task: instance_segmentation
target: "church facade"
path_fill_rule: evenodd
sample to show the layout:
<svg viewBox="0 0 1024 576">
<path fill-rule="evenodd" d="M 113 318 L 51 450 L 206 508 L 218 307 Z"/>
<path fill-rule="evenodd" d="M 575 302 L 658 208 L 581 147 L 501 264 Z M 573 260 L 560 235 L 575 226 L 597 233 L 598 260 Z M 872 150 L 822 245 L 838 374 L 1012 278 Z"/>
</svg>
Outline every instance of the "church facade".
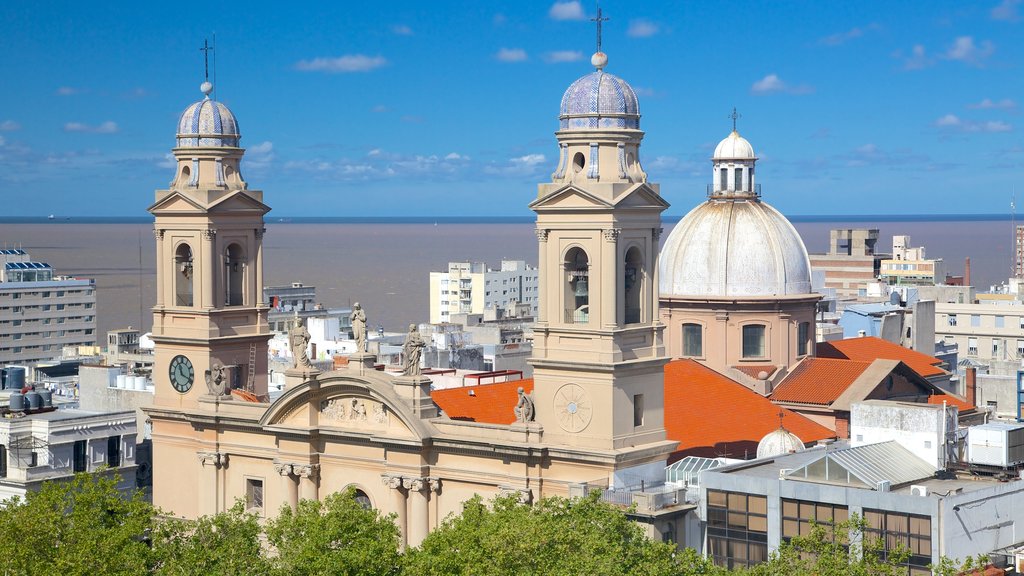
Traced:
<svg viewBox="0 0 1024 576">
<path fill-rule="evenodd" d="M 430 399 L 430 380 L 409 369 L 401 377 L 374 370 L 374 356 L 359 352 L 340 370 L 322 373 L 299 361 L 287 374 L 286 392 L 270 403 L 267 388 L 267 305 L 258 299 L 263 282 L 263 216 L 269 209 L 260 191 L 249 189 L 239 169 L 243 152 L 236 120 L 227 107 L 208 98 L 212 87 L 204 83 L 205 98 L 185 109 L 178 126 L 175 176 L 168 189 L 159 191 L 150 211 L 156 219 L 158 300 L 154 309 L 155 399 L 146 412 L 153 426 L 154 504 L 172 515 L 194 517 L 226 510 L 239 498 L 252 510 L 271 516 L 281 507 L 353 487 L 364 504 L 397 516 L 404 544 L 418 545 L 430 530 L 474 495 L 514 494 L 526 502 L 553 495 L 576 495 L 588 487 L 615 488 L 636 479 L 663 479 L 666 458 L 677 443 L 665 439 L 663 376 L 666 361 L 658 303 L 660 213 L 668 206 L 641 167 L 639 115 L 636 95 L 626 82 L 604 71 L 608 58 L 599 52 L 592 61 L 596 70 L 573 83 L 563 97 L 557 138 L 561 157 L 550 182 L 541 184 L 531 207 L 537 214 L 541 308 L 535 332 L 533 393 L 505 407 L 516 421 L 506 425 L 448 418 Z M 651 536 L 683 539 L 673 526 L 684 507 L 668 507 L 646 516 Z"/>
</svg>

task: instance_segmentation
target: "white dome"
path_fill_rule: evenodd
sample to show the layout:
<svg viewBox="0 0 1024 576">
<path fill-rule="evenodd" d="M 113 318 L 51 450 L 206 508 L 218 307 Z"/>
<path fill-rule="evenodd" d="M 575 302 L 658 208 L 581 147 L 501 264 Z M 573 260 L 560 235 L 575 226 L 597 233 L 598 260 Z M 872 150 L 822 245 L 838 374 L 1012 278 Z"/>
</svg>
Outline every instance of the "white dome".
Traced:
<svg viewBox="0 0 1024 576">
<path fill-rule="evenodd" d="M 766 435 L 759 443 L 757 450 L 757 458 L 773 457 L 790 453 L 803 451 L 805 447 L 801 439 L 784 428 L 780 427 Z"/>
<path fill-rule="evenodd" d="M 709 200 L 697 206 L 675 226 L 665 241 L 660 257 L 660 294 L 674 296 L 752 297 L 811 294 L 811 275 L 807 251 L 797 231 L 783 215 L 766 203 L 752 198 L 748 199 Z"/>
<path fill-rule="evenodd" d="M 718 144 L 714 152 L 713 160 L 742 159 L 757 160 L 751 144 L 734 130 L 724 139 Z"/>
</svg>

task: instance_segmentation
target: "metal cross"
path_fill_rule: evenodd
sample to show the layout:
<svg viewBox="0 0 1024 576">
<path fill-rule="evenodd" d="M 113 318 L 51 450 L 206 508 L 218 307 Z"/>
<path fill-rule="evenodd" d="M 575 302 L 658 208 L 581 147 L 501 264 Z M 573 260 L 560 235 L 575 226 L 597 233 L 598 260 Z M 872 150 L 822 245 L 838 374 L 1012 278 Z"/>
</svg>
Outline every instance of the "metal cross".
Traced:
<svg viewBox="0 0 1024 576">
<path fill-rule="evenodd" d="M 780 425 L 780 429 L 783 428 L 783 424 L 784 412 L 780 407 L 778 414 Z"/>
<path fill-rule="evenodd" d="M 205 80 L 209 81 L 209 52 L 215 49 L 208 45 L 208 41 L 204 39 L 204 47 L 200 48 L 199 50 L 204 52 L 204 64 Z"/>
<path fill-rule="evenodd" d="M 733 130 L 735 133 L 737 124 L 737 119 L 742 117 L 742 115 L 738 113 L 736 108 L 734 107 L 731 115 L 727 116 L 732 119 L 733 123 Z"/>
<path fill-rule="evenodd" d="M 602 22 L 610 20 L 608 19 L 610 18 L 602 17 L 602 11 L 599 5 L 597 9 L 597 14 L 595 18 L 591 18 L 589 21 L 596 22 L 596 30 L 597 48 L 597 52 L 602 52 L 601 48 Z"/>
</svg>

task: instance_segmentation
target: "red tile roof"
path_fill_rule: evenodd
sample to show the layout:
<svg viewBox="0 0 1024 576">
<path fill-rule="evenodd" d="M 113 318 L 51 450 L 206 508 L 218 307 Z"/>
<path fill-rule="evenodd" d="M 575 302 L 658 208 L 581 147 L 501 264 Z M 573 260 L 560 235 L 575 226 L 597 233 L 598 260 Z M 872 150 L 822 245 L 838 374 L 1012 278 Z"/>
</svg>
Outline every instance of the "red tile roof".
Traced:
<svg viewBox="0 0 1024 576">
<path fill-rule="evenodd" d="M 776 366 L 770 365 L 738 365 L 733 367 L 733 368 L 752 378 L 758 378 L 759 373 L 764 372 L 769 376 L 776 371 Z"/>
<path fill-rule="evenodd" d="M 731 457 L 754 456 L 758 442 L 766 435 L 780 426 L 779 411 L 783 413 L 782 425 L 807 443 L 837 436 L 834 432 L 797 413 L 778 407 L 766 398 L 729 378 L 693 360 L 677 360 L 665 365 L 665 426 L 668 438 L 680 442 L 672 461 L 687 455 L 713 457 L 726 454 Z"/>
<path fill-rule="evenodd" d="M 956 406 L 961 414 L 962 413 L 975 410 L 975 407 L 965 400 L 957 396 L 950 394 L 936 394 L 928 397 L 928 403 L 931 404 L 940 405 L 944 402 L 949 405 Z"/>
<path fill-rule="evenodd" d="M 849 387 L 872 363 L 829 358 L 804 358 L 771 394 L 772 401 L 808 404 L 829 405 L 839 398 Z"/>
<path fill-rule="evenodd" d="M 932 356 L 915 351 L 879 338 L 869 336 L 818 343 L 816 349 L 818 357 L 846 359 L 869 362 L 877 359 L 900 360 L 924 378 L 946 374 L 944 370 L 938 367 L 943 362 Z"/>
<path fill-rule="evenodd" d="M 534 384 L 533 378 L 520 380 L 436 390 L 431 392 L 431 397 L 440 409 L 450 418 L 456 420 L 465 420 L 496 424 L 513 424 L 516 420 L 514 409 L 518 401 L 518 387 L 523 387 L 526 393 L 532 392 Z"/>
</svg>

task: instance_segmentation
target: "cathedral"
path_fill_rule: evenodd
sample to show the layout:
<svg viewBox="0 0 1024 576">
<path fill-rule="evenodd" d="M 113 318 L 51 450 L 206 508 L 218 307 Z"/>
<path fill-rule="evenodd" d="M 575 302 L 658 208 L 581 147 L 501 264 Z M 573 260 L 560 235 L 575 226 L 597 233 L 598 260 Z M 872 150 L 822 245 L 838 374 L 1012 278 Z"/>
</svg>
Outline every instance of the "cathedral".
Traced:
<svg viewBox="0 0 1024 576">
<path fill-rule="evenodd" d="M 258 300 L 263 279 L 264 194 L 249 187 L 242 175 L 239 124 L 226 106 L 209 98 L 213 86 L 203 83 L 204 97 L 184 110 L 177 128 L 176 171 L 168 189 L 158 191 L 151 207 L 157 241 L 157 302 L 154 312 L 156 398 L 146 412 L 152 423 L 154 472 L 153 503 L 173 515 L 192 517 L 223 511 L 242 498 L 250 510 L 271 516 L 282 506 L 353 487 L 363 504 L 397 516 L 404 544 L 414 546 L 473 495 L 513 494 L 525 502 L 553 495 L 563 496 L 664 479 L 665 461 L 676 445 L 665 434 L 663 315 L 659 313 L 659 242 L 664 200 L 641 166 L 639 150 L 643 136 L 636 93 L 625 81 L 605 71 L 607 57 L 599 51 L 591 60 L 595 70 L 571 84 L 562 100 L 556 136 L 560 157 L 550 182 L 543 183 L 530 206 L 537 214 L 541 306 L 535 330 L 532 382 L 491 409 L 506 415 L 504 424 L 448 416 L 431 397 L 429 378 L 409 369 L 401 377 L 374 370 L 375 358 L 361 350 L 337 371 L 321 372 L 299 359 L 287 374 L 286 392 L 270 403 L 267 386 L 267 304 Z M 684 507 L 660 506 L 644 518 L 652 538 L 681 539 L 674 526 Z M 473 389 L 455 391 L 472 398 Z"/>
</svg>

